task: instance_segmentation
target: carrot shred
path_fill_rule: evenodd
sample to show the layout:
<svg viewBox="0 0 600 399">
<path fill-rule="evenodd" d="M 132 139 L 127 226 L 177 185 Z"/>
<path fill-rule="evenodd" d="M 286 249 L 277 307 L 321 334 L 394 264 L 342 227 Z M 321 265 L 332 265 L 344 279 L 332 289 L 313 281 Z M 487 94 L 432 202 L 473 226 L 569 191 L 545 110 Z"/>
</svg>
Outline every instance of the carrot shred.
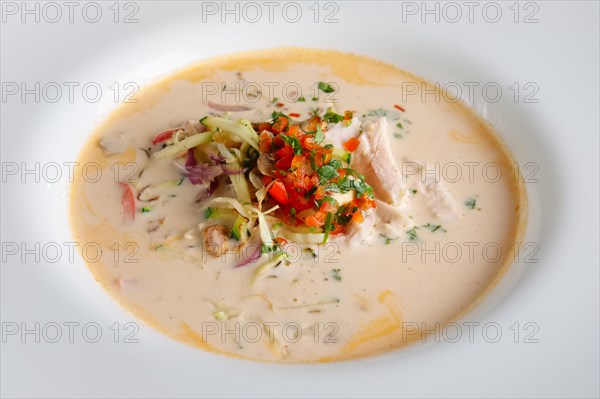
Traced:
<svg viewBox="0 0 600 399">
<path fill-rule="evenodd" d="M 395 104 L 394 107 L 402 112 L 405 112 L 405 109 L 399 105 Z"/>
<path fill-rule="evenodd" d="M 290 117 L 294 117 L 295 118 L 300 117 L 300 114 L 298 113 L 290 113 L 289 115 Z"/>
<path fill-rule="evenodd" d="M 357 223 L 359 224 L 363 222 L 364 221 L 364 217 L 361 211 L 356 211 L 353 215 L 351 220 L 352 220 L 353 223 Z"/>
<path fill-rule="evenodd" d="M 357 148 L 360 143 L 360 140 L 354 137 L 349 138 L 344 144 L 344 148 L 348 151 L 350 152 L 354 152 Z"/>
</svg>

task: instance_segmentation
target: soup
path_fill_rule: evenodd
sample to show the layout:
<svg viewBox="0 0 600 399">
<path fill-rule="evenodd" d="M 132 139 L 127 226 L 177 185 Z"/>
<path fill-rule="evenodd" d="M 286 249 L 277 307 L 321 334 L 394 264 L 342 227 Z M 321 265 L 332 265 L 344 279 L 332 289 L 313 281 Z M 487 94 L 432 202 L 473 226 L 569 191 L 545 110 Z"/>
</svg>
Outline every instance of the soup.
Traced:
<svg viewBox="0 0 600 399">
<path fill-rule="evenodd" d="M 279 362 L 319 362 L 358 358 L 416 343 L 473 308 L 510 267 L 512 253 L 527 222 L 527 205 L 523 185 L 515 179 L 514 160 L 490 127 L 462 103 L 411 74 L 375 60 L 344 53 L 294 48 L 259 51 L 205 60 L 151 84 L 136 96 L 137 102 L 122 104 L 93 134 L 82 151 L 72 188 L 70 214 L 73 233 L 92 274 L 111 296 L 140 319 L 173 338 L 211 352 L 248 359 Z"/>
</svg>

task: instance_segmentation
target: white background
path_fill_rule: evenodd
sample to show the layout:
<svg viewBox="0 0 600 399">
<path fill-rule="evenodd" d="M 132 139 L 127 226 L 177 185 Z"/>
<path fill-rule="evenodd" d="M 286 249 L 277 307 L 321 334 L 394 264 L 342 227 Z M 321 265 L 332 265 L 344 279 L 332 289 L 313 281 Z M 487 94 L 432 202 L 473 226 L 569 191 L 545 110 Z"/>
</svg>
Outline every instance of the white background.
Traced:
<svg viewBox="0 0 600 399">
<path fill-rule="evenodd" d="M 161 58 L 152 65 L 164 71 L 168 64 L 246 49 L 293 45 L 353 51 L 387 61 L 436 82 L 496 82 L 504 91 L 497 104 L 476 98 L 473 105 L 498 127 L 522 162 L 537 162 L 542 215 L 538 257 L 509 295 L 479 321 L 499 323 L 504 334 L 498 343 L 486 342 L 479 329 L 472 343 L 464 338 L 457 343 L 440 343 L 420 351 L 340 364 L 286 366 L 244 362 L 203 353 L 167 339 L 141 325 L 137 343 L 112 342 L 111 324 L 136 321 L 110 301 L 92 280 L 79 259 L 70 262 L 66 253 L 56 263 L 3 253 L 1 276 L 1 319 L 4 332 L 11 325 L 80 322 L 72 344 L 65 335 L 58 343 L 36 342 L 34 334 L 5 336 L 1 345 L 1 396 L 242 397 L 301 396 L 348 397 L 599 397 L 599 370 L 598 177 L 599 9 L 598 2 L 538 2 L 517 4 L 520 13 L 516 23 L 513 2 L 497 2 L 503 16 L 494 24 L 495 8 L 483 13 L 484 3 L 478 3 L 469 23 L 468 9 L 459 1 L 463 19 L 451 24 L 457 10 L 432 2 L 426 7 L 441 10 L 438 23 L 435 14 L 422 15 L 422 2 L 337 2 L 336 23 L 322 23 L 326 13 L 335 9 L 320 5 L 319 23 L 315 23 L 311 2 L 301 3 L 302 17 L 296 24 L 285 21 L 279 4 L 271 24 L 264 3 L 258 2 L 264 15 L 258 23 L 235 22 L 234 15 L 206 15 L 200 2 L 136 2 L 138 23 L 122 24 L 123 16 L 136 9 L 120 5 L 119 23 L 114 22 L 113 2 L 100 3 L 103 14 L 98 23 L 89 23 L 82 17 L 83 2 L 76 7 L 70 24 L 67 6 L 59 2 L 63 18 L 51 24 L 57 10 L 40 6 L 40 22 L 32 15 L 12 14 L 10 2 L 3 2 L 1 57 L 3 91 L 1 125 L 3 175 L 2 194 L 2 243 L 24 243 L 30 248 L 39 243 L 70 241 L 66 210 L 67 178 L 53 184 L 31 175 L 4 176 L 9 165 L 74 161 L 82 144 L 106 107 L 114 104 L 109 86 L 141 66 Z M 87 102 L 76 88 L 74 102 L 69 101 L 66 89 L 60 101 L 52 104 L 49 92 L 36 103 L 34 96 L 6 95 L 6 83 L 29 84 L 55 82 L 97 82 L 104 90 L 100 103 Z M 527 103 L 508 88 L 514 84 L 535 83 L 537 103 Z M 102 327 L 103 337 L 98 343 L 88 343 L 81 337 L 81 325 L 92 321 Z M 530 322 L 538 326 L 537 343 L 524 343 L 522 324 Z M 515 343 L 511 324 L 521 324 L 521 334 Z M 524 17 L 535 10 L 534 23 L 523 23 Z"/>
</svg>

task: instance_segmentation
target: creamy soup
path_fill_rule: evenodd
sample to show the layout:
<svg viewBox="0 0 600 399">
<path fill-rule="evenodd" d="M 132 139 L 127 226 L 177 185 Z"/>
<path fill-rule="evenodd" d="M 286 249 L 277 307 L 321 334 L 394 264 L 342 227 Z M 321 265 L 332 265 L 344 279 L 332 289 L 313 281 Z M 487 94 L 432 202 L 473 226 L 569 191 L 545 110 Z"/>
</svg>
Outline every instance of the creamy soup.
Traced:
<svg viewBox="0 0 600 399">
<path fill-rule="evenodd" d="M 140 319 L 173 338 L 211 352 L 255 360 L 282 362 L 321 362 L 367 356 L 421 341 L 426 335 L 459 318 L 479 302 L 507 270 L 527 220 L 526 197 L 510 154 L 490 127 L 463 104 L 411 74 L 375 60 L 337 52 L 302 49 L 274 49 L 202 61 L 148 86 L 136 96 L 137 102 L 123 104 L 94 133 L 81 153 L 72 192 L 70 209 L 73 232 L 92 274 L 116 300 Z"/>
</svg>

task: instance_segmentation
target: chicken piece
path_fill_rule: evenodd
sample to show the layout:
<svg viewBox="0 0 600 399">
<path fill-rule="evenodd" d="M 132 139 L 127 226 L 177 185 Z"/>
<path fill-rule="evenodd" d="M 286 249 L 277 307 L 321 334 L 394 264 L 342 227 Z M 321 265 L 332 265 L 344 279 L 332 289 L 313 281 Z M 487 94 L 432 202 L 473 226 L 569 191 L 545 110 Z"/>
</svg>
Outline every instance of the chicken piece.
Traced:
<svg viewBox="0 0 600 399">
<path fill-rule="evenodd" d="M 376 219 L 375 213 L 371 210 L 364 215 L 364 221 L 361 223 L 356 223 L 352 222 L 348 225 L 346 233 L 346 237 L 351 245 L 357 245 L 362 243 L 368 240 L 372 236 Z"/>
<path fill-rule="evenodd" d="M 352 118 L 350 125 L 346 126 L 344 122 L 340 122 L 330 127 L 328 125 L 328 130 L 326 131 L 325 136 L 324 143 L 332 144 L 336 147 L 343 149 L 344 147 L 344 143 L 348 141 L 351 138 L 355 138 L 359 136 L 361 131 L 361 121 L 357 118 Z"/>
<path fill-rule="evenodd" d="M 222 225 L 214 225 L 206 227 L 203 231 L 203 240 L 204 248 L 207 252 L 209 254 L 215 257 L 218 257 L 226 253 L 228 249 L 228 244 L 229 230 L 226 226 Z"/>
<path fill-rule="evenodd" d="M 375 214 L 377 218 L 375 226 L 381 233 L 389 237 L 395 238 L 401 235 L 401 233 L 413 227 L 413 223 L 408 219 L 403 216 L 399 207 L 391 205 L 380 200 L 376 200 Z"/>
<path fill-rule="evenodd" d="M 376 121 L 368 121 L 363 124 L 363 133 L 360 137 L 360 144 L 352 159 L 352 167 L 366 176 L 366 182 L 373 186 L 376 197 L 388 203 L 398 203 L 402 198 L 405 188 L 401 172 L 395 161 L 388 138 L 387 119 L 384 116 Z"/>
<path fill-rule="evenodd" d="M 458 214 L 455 202 L 453 198 L 442 182 L 437 181 L 435 176 L 431 175 L 424 175 L 424 179 L 419 182 L 419 193 L 423 195 L 430 210 L 438 217 L 443 220 L 450 220 L 455 218 Z"/>
</svg>

